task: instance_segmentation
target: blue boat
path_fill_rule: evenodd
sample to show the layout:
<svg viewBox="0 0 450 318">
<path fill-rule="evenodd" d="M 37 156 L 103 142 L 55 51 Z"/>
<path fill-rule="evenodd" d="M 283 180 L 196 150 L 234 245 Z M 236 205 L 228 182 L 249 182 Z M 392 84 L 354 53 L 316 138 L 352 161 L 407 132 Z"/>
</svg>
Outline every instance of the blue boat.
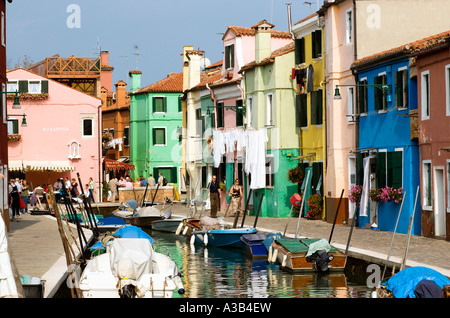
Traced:
<svg viewBox="0 0 450 318">
<path fill-rule="evenodd" d="M 376 297 L 383 298 L 444 298 L 444 289 L 448 289 L 450 285 L 450 279 L 438 272 L 430 268 L 419 266 L 405 268 L 388 279 L 382 282 L 376 292 Z"/>
<path fill-rule="evenodd" d="M 193 239 L 195 244 L 202 244 L 206 246 L 219 247 L 232 247 L 243 248 L 243 243 L 241 240 L 241 236 L 247 234 L 252 234 L 257 232 L 257 228 L 239 228 L 237 229 L 209 230 L 205 231 L 194 231 L 192 234 Z"/>
<path fill-rule="evenodd" d="M 253 259 L 267 259 L 268 255 L 268 251 L 273 241 L 277 239 L 282 237 L 281 233 L 277 232 L 277 233 L 273 232 L 268 234 L 245 234 L 241 236 L 241 241 L 243 242 L 244 250 L 247 255 Z"/>
<path fill-rule="evenodd" d="M 106 217 L 102 219 L 97 222 L 97 226 L 100 232 L 112 231 L 117 230 L 123 227 L 127 224 L 123 219 L 117 217 L 111 216 L 110 217 Z"/>
</svg>

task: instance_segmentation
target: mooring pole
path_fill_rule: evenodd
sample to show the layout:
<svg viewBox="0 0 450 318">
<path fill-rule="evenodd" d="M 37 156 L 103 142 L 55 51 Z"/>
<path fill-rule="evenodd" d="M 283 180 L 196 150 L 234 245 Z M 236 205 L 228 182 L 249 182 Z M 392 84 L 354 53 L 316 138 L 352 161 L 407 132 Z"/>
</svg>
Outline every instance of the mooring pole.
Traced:
<svg viewBox="0 0 450 318">
<path fill-rule="evenodd" d="M 334 219 L 332 228 L 329 239 L 329 243 L 331 243 L 331 240 L 334 230 L 337 218 L 337 217 L 341 203 L 344 192 L 344 189 L 342 189 L 338 205 L 336 211 Z"/>
</svg>

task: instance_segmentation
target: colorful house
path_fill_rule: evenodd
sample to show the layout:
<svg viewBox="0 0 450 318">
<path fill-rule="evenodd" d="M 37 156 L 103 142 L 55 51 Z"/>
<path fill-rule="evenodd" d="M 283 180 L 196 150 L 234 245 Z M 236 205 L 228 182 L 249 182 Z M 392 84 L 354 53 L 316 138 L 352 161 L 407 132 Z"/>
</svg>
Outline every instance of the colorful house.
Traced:
<svg viewBox="0 0 450 318">
<path fill-rule="evenodd" d="M 407 234 L 411 217 L 414 215 L 412 230 L 412 234 L 420 235 L 421 231 L 420 212 L 414 213 L 415 200 L 419 184 L 419 149 L 417 141 L 411 134 L 411 127 L 410 111 L 417 109 L 417 80 L 414 72 L 410 70 L 411 60 L 407 45 L 396 48 L 369 56 L 355 61 L 352 69 L 356 72 L 359 98 L 359 146 L 356 152 L 357 167 L 356 183 L 363 186 L 368 195 L 363 195 L 360 203 L 358 223 L 360 227 L 371 227 L 386 231 L 395 231 L 398 222 L 397 232 Z M 386 192 L 375 194 L 382 189 L 403 189 L 403 194 L 396 198 L 386 197 Z M 405 199 L 401 202 L 402 195 L 406 192 Z"/>
<path fill-rule="evenodd" d="M 440 237 L 450 241 L 450 220 L 448 216 L 450 211 L 450 137 L 450 52 L 449 48 L 450 38 L 450 32 L 446 31 L 409 44 L 414 60 L 414 70 L 417 77 L 418 93 L 418 110 L 411 115 L 411 120 L 416 124 L 412 126 L 412 132 L 419 143 L 420 155 L 420 183 L 421 215 L 422 235 L 428 237 Z"/>
<path fill-rule="evenodd" d="M 336 219 L 336 223 L 341 224 L 353 216 L 357 206 L 348 199 L 348 190 L 356 184 L 356 158 L 354 152 L 356 145 L 357 126 L 356 107 L 357 88 L 355 84 L 355 78 L 350 68 L 354 61 L 355 45 L 355 25 L 353 1 L 349 0 L 326 2 L 318 12 L 319 19 L 323 19 L 325 33 L 324 38 L 325 69 L 325 79 L 324 96 L 325 100 L 326 152 L 326 163 L 324 185 L 324 190 L 327 222 L 332 222 Z M 340 88 L 340 99 L 333 99 L 336 87 Z M 338 206 L 340 211 L 335 219 L 335 214 Z M 340 206 L 339 201 L 342 193 L 342 200 Z"/>
<path fill-rule="evenodd" d="M 292 31 L 295 36 L 295 60 L 292 66 L 296 68 L 293 70 L 296 83 L 296 109 L 297 119 L 296 126 L 299 130 L 300 145 L 299 166 L 304 175 L 304 181 L 301 185 L 301 190 L 306 202 L 315 194 L 322 200 L 323 211 L 319 218 L 324 218 L 326 209 L 324 198 L 324 189 L 326 161 L 326 121 L 324 83 L 325 76 L 324 69 L 323 25 L 318 14 L 315 13 L 298 22 L 292 27 Z M 309 207 L 305 203 L 304 214 L 308 215 Z"/>
<path fill-rule="evenodd" d="M 151 173 L 157 181 L 159 172 L 171 183 L 179 187 L 181 176 L 181 139 L 182 113 L 181 100 L 183 80 L 183 73 L 171 73 L 165 78 L 153 84 L 141 88 L 141 71 L 130 71 L 130 90 L 131 94 L 130 105 L 130 163 L 136 167 L 132 172 L 132 178 L 135 179 L 141 176 L 148 178 Z"/>
<path fill-rule="evenodd" d="M 14 94 L 9 95 L 7 103 L 8 111 L 8 136 L 9 178 L 25 178 L 32 188 L 49 184 L 53 185 L 57 178 L 67 177 L 70 179 L 75 178 L 78 183 L 77 172 L 85 186 L 91 176 L 96 184 L 96 202 L 100 195 L 102 163 L 101 140 L 101 100 L 60 83 L 23 69 L 15 69 L 7 73 L 7 91 L 12 92 L 18 91 L 20 98 L 20 110 L 13 103 Z"/>
</svg>

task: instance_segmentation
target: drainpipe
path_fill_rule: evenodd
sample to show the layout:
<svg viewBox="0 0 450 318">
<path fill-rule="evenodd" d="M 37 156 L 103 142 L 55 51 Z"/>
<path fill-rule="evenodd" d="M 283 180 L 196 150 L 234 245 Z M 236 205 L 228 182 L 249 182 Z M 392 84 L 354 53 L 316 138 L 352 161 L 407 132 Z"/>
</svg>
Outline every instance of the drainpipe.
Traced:
<svg viewBox="0 0 450 318">
<path fill-rule="evenodd" d="M 214 106 L 216 106 L 216 99 L 215 99 L 213 90 L 211 89 L 208 83 L 206 83 L 206 88 L 210 91 L 211 95 L 211 99 L 213 100 Z M 214 114 L 216 124 L 217 122 L 217 112 L 215 110 Z"/>
<path fill-rule="evenodd" d="M 288 22 L 288 28 L 289 32 L 291 35 L 293 40 L 295 41 L 295 36 L 292 30 L 292 26 L 291 13 L 291 3 L 287 3 L 286 5 L 287 5 Z"/>
</svg>

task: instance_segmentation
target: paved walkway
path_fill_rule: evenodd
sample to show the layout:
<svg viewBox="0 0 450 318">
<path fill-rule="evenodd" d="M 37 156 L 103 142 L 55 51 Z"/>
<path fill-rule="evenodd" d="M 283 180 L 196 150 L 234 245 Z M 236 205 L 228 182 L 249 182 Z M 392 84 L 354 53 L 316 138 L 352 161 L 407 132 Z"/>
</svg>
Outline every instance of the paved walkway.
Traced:
<svg viewBox="0 0 450 318">
<path fill-rule="evenodd" d="M 67 266 L 62 243 L 55 218 L 51 216 L 26 214 L 22 216 L 20 222 L 11 222 L 8 239 L 19 274 L 39 277 L 46 281 L 45 288 L 45 297 L 52 297 L 66 277 Z M 411 266 L 425 266 L 435 269 L 450 278 L 450 242 L 445 240 L 433 239 L 417 236 L 411 236 L 406 265 Z M 393 234 L 392 232 L 377 231 L 354 227 L 349 248 L 349 256 L 384 265 L 389 251 Z M 274 231 L 283 233 L 288 222 L 286 236 L 294 237 L 297 229 L 298 218 L 291 218 L 289 222 L 287 218 L 280 219 L 260 217 L 257 222 L 257 229 L 262 232 L 270 232 Z M 333 225 L 322 221 L 309 220 L 302 218 L 299 225 L 298 237 L 304 237 L 329 238 Z M 407 241 L 407 235 L 396 233 L 390 257 L 390 263 L 394 264 L 398 270 L 403 257 Z M 331 244 L 345 251 L 351 227 L 347 225 L 335 225 Z M 172 207 L 173 217 L 187 216 L 188 208 L 184 205 L 174 204 Z M 255 216 L 247 216 L 245 220 L 245 226 L 254 226 Z M 89 241 L 92 237 L 92 232 L 85 229 L 85 234 Z M 234 217 L 227 217 L 225 221 L 233 223 Z M 237 221 L 240 228 L 242 217 Z M 223 212 L 219 212 L 218 217 L 223 216 Z M 72 232 L 76 234 L 76 229 Z"/>
</svg>

